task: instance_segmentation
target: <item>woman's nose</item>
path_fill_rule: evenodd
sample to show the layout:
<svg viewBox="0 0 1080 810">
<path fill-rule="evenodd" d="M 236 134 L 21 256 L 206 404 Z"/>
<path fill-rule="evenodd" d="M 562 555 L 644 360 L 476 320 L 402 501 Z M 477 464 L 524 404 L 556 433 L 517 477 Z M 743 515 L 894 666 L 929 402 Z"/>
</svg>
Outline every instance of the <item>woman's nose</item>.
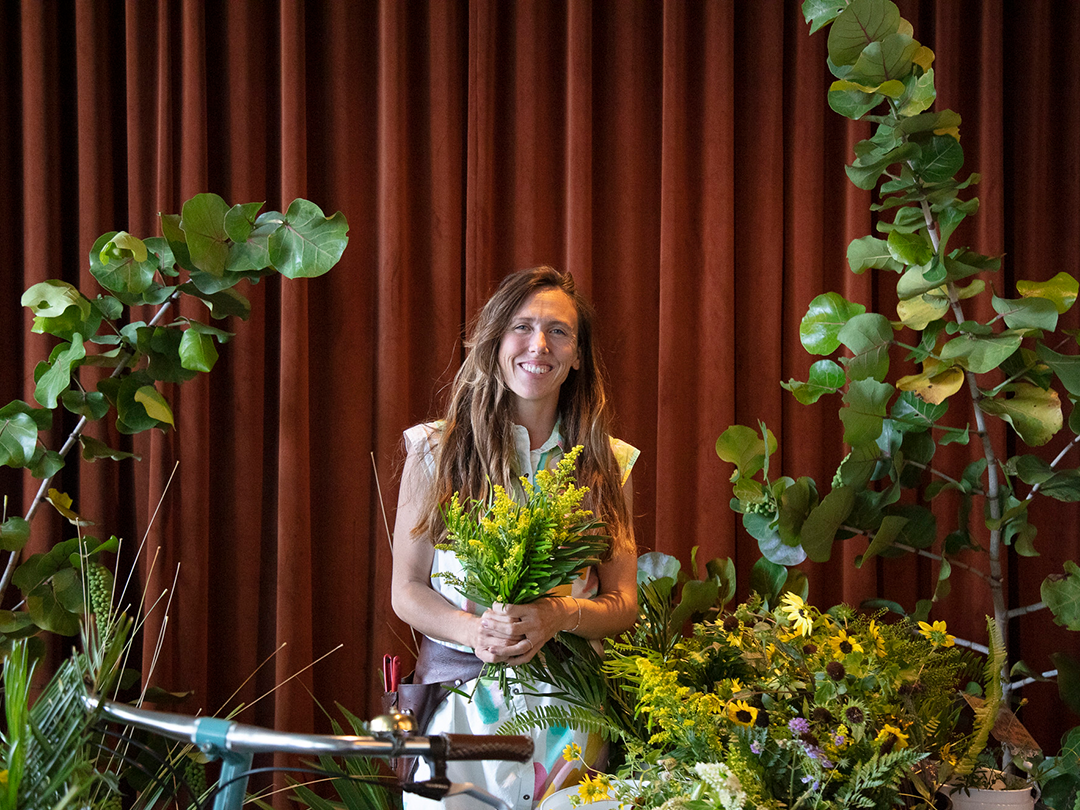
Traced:
<svg viewBox="0 0 1080 810">
<path fill-rule="evenodd" d="M 536 353 L 542 353 L 547 351 L 547 341 L 545 332 L 541 329 L 536 329 L 531 336 L 530 345 L 530 349 Z"/>
</svg>

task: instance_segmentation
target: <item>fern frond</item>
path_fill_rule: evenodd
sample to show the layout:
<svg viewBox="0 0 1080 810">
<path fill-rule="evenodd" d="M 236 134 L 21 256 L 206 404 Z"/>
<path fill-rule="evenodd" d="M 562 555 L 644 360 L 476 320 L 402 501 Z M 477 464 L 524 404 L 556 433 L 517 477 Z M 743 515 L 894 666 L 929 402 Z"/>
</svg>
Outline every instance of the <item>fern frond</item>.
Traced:
<svg viewBox="0 0 1080 810">
<path fill-rule="evenodd" d="M 602 715 L 578 706 L 556 705 L 554 706 L 541 706 L 530 710 L 500 724 L 497 730 L 498 734 L 513 735 L 526 733 L 533 729 L 557 727 L 568 727 L 584 733 L 598 733 L 608 740 L 617 739 L 623 736 L 622 730 Z"/>
<path fill-rule="evenodd" d="M 987 617 L 989 649 L 984 672 L 985 693 L 986 697 L 982 706 L 975 710 L 975 720 L 973 733 L 965 755 L 957 764 L 953 771 L 953 777 L 963 777 L 971 773 L 976 767 L 979 755 L 985 748 L 994 725 L 1003 699 L 1002 674 L 1006 659 L 1006 653 L 1000 631 L 993 618 Z"/>
</svg>

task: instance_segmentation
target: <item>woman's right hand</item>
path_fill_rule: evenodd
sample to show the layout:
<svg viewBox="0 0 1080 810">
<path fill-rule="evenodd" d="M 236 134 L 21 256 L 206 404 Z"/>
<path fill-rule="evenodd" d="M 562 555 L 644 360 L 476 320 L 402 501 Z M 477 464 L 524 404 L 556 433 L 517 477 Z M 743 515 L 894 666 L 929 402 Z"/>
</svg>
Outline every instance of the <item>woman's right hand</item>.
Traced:
<svg viewBox="0 0 1080 810">
<path fill-rule="evenodd" d="M 478 658 L 487 663 L 502 663 L 520 654 L 515 648 L 525 637 L 516 627 L 520 622 L 501 611 L 490 608 L 480 616 L 476 642 L 472 645 Z"/>
</svg>

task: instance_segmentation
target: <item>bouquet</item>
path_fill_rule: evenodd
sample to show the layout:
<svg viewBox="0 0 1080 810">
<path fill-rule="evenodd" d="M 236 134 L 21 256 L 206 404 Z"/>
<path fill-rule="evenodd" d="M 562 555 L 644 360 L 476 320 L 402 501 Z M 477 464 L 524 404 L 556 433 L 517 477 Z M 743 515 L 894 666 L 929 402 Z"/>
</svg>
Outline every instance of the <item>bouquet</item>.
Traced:
<svg viewBox="0 0 1080 810">
<path fill-rule="evenodd" d="M 569 585 L 588 567 L 599 563 L 609 546 L 611 537 L 596 532 L 604 526 L 591 512 L 580 507 L 588 488 L 575 486 L 574 465 L 584 447 L 577 445 L 551 470 L 537 471 L 534 484 L 522 476 L 523 502 L 516 501 L 502 486 L 494 485 L 490 497 L 484 500 L 472 499 L 464 505 L 456 492 L 443 512 L 443 519 L 448 531 L 448 541 L 435 547 L 454 552 L 463 570 L 463 578 L 447 572 L 435 574 L 452 584 L 465 598 L 485 607 L 498 603 L 519 605 L 533 602 L 561 586 Z"/>
</svg>

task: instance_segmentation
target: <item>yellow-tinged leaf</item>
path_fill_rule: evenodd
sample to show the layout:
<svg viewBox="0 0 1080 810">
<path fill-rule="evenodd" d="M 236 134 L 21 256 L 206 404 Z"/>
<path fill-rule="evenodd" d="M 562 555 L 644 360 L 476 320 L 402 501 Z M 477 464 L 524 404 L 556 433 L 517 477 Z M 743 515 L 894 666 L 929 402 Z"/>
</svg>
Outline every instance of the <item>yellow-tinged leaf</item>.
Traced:
<svg viewBox="0 0 1080 810">
<path fill-rule="evenodd" d="M 936 129 L 933 131 L 935 135 L 948 135 L 953 137 L 958 143 L 960 140 L 960 136 L 958 126 L 951 126 L 953 127 L 948 127 Z"/>
<path fill-rule="evenodd" d="M 985 281 L 981 279 L 976 279 L 966 286 L 954 285 L 954 289 L 957 296 L 958 300 L 965 300 L 976 296 L 982 293 L 985 289 Z M 940 289 L 945 291 L 945 286 Z"/>
<path fill-rule="evenodd" d="M 1064 426 L 1059 395 L 1054 389 L 1045 390 L 1039 387 L 1025 383 L 1015 383 L 1010 398 L 1003 395 L 980 401 L 979 406 L 984 412 L 995 415 L 1012 425 L 1026 444 L 1032 447 L 1045 445 Z"/>
<path fill-rule="evenodd" d="M 71 508 L 73 503 L 72 498 L 68 495 L 54 488 L 49 488 L 46 499 L 58 512 L 74 525 L 79 526 L 84 526 L 93 525 L 92 521 L 89 521 L 83 518 L 75 511 Z"/>
<path fill-rule="evenodd" d="M 914 298 L 899 301 L 897 305 L 897 314 L 901 323 L 906 326 L 917 331 L 922 331 L 929 323 L 942 317 L 950 309 L 948 300 L 932 293 L 928 293 Z"/>
<path fill-rule="evenodd" d="M 1063 271 L 1048 280 L 1043 282 L 1020 280 L 1016 282 L 1017 290 L 1022 297 L 1038 297 L 1052 301 L 1055 305 L 1059 314 L 1064 314 L 1075 302 L 1080 288 L 1080 284 L 1072 275 Z"/>
<path fill-rule="evenodd" d="M 931 48 L 921 45 L 912 58 L 913 63 L 918 64 L 924 71 L 928 71 L 936 56 Z"/>
<path fill-rule="evenodd" d="M 107 264 L 111 258 L 117 258 L 121 257 L 120 250 L 129 250 L 136 262 L 145 262 L 148 257 L 148 251 L 144 242 L 140 239 L 125 231 L 120 231 L 107 242 L 101 251 L 100 258 L 103 264 Z"/>
<path fill-rule="evenodd" d="M 939 404 L 961 389 L 964 383 L 964 371 L 955 365 L 939 372 L 940 362 L 930 359 L 926 360 L 922 374 L 906 376 L 897 381 L 897 389 L 904 391 L 910 391 L 927 403 Z"/>
<path fill-rule="evenodd" d="M 914 33 L 914 29 L 911 22 L 901 17 L 898 24 L 897 33 L 906 35 L 913 38 Z"/>
<path fill-rule="evenodd" d="M 174 426 L 173 414 L 167 402 L 154 386 L 149 385 L 138 388 L 134 396 L 134 400 L 142 404 L 149 416 L 158 421 Z"/>
</svg>

